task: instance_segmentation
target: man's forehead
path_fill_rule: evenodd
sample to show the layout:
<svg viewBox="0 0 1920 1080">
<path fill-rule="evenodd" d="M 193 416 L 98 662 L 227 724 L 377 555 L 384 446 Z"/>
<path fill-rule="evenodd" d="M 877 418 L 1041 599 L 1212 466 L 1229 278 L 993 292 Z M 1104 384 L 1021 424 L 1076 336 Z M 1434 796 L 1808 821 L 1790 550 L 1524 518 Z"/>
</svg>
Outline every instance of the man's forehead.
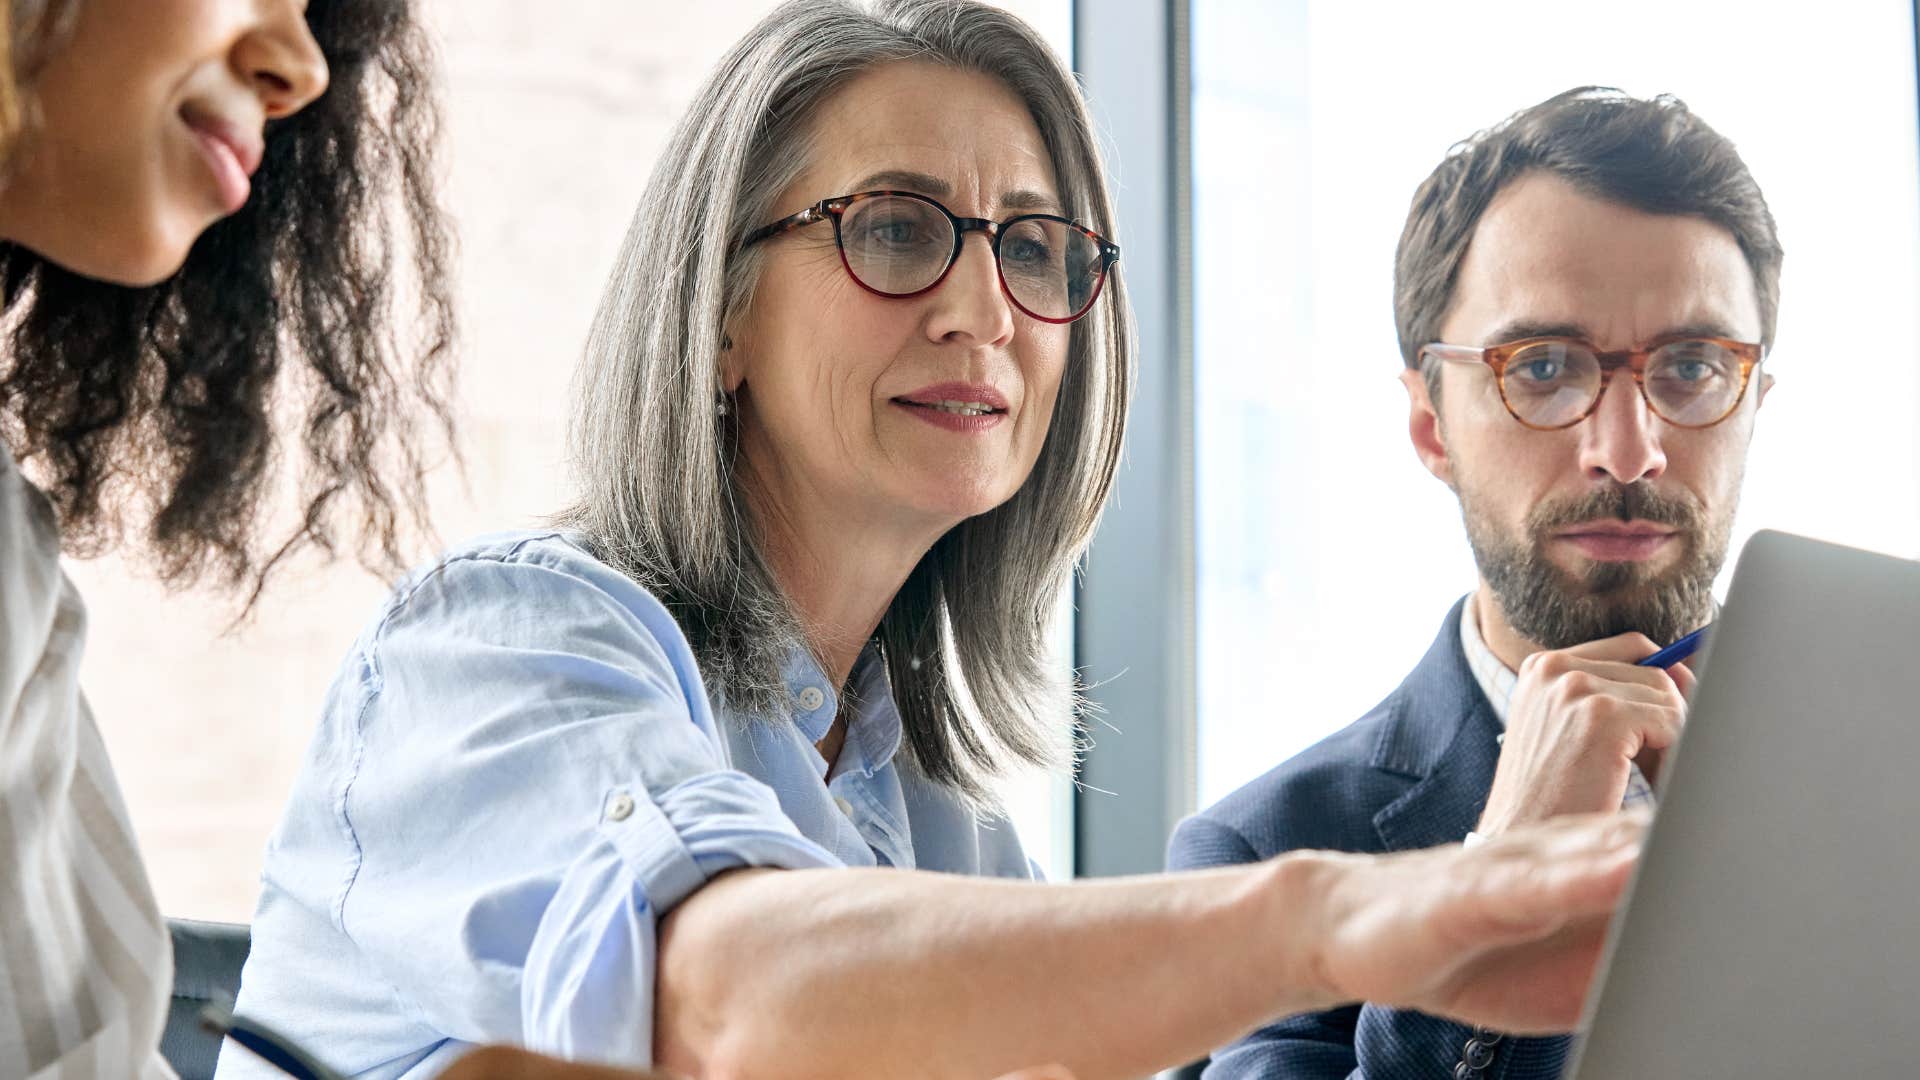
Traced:
<svg viewBox="0 0 1920 1080">
<path fill-rule="evenodd" d="M 1498 328 L 1521 324 L 1576 327 L 1604 347 L 1623 347 L 1666 334 L 1717 329 L 1716 335 L 1757 341 L 1761 332 L 1757 293 L 1751 267 L 1731 232 L 1713 222 L 1694 216 L 1652 214 L 1588 195 L 1558 177 L 1535 173 L 1508 186 L 1483 215 L 1460 271 L 1446 328 L 1450 338 L 1493 336 Z"/>
</svg>

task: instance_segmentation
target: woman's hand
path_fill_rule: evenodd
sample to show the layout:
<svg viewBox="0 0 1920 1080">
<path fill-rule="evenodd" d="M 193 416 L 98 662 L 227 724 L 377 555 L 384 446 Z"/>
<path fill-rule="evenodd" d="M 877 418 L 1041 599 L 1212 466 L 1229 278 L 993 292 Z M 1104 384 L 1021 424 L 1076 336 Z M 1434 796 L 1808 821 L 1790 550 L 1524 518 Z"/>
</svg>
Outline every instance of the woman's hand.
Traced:
<svg viewBox="0 0 1920 1080">
<path fill-rule="evenodd" d="M 1566 819 L 1542 827 L 1517 830 L 1473 848 L 1448 847 L 1376 859 L 1314 853 L 1319 886 L 1295 896 L 1315 897 L 1322 907 L 1313 968 L 1334 1000 L 1412 1008 L 1517 1034 L 1565 1032 L 1576 1026 L 1612 914 L 1630 877 L 1645 828 L 1644 816 L 1612 814 Z"/>
<path fill-rule="evenodd" d="M 521 1049 L 503 1046 L 487 1046 L 475 1050 L 460 1059 L 441 1075 L 441 1080 L 674 1080 L 677 1074 L 653 1071 L 635 1072 L 608 1067 L 567 1062 L 541 1056 Z M 998 1080 L 1076 1080 L 1064 1066 L 1050 1065 L 1020 1070 L 1003 1076 Z"/>
</svg>

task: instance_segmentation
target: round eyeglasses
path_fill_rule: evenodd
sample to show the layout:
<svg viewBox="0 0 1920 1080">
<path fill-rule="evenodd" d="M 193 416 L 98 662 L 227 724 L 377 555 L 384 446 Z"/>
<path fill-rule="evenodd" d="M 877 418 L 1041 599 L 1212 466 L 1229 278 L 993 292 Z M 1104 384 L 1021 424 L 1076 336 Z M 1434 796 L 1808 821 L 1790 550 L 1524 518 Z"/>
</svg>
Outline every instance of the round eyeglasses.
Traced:
<svg viewBox="0 0 1920 1080">
<path fill-rule="evenodd" d="M 1665 339 L 1637 349 L 1603 352 L 1588 342 L 1573 338 L 1537 337 L 1482 348 L 1438 343 L 1424 345 L 1417 359 L 1422 366 L 1427 359 L 1484 364 L 1494 371 L 1505 408 L 1523 425 L 1538 430 L 1560 430 L 1575 425 L 1594 413 L 1616 370 L 1629 369 L 1644 401 L 1653 413 L 1674 426 L 1694 429 L 1710 427 L 1730 417 L 1742 402 L 1754 368 L 1764 356 L 1762 345 L 1717 338 L 1691 336 Z"/>
<path fill-rule="evenodd" d="M 979 230 L 989 236 L 1002 289 L 1015 306 L 1026 315 L 1046 323 L 1065 324 L 1084 316 L 1098 298 L 1110 269 L 1119 259 L 1121 249 L 1091 230 L 1066 218 L 1047 214 L 1024 214 L 1001 221 L 959 217 L 930 197 L 901 191 L 872 191 L 826 199 L 795 214 L 757 229 L 745 237 L 742 248 L 831 217 L 842 264 L 855 282 L 868 291 L 887 298 L 909 298 L 937 288 L 958 259 L 966 233 Z"/>
</svg>

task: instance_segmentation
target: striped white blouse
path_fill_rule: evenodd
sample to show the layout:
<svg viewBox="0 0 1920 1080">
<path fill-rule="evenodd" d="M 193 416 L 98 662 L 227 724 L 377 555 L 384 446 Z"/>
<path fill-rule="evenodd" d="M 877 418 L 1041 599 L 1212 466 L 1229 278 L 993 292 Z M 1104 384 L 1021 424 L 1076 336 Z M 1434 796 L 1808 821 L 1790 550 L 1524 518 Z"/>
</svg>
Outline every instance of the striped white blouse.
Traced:
<svg viewBox="0 0 1920 1080">
<path fill-rule="evenodd" d="M 149 886 L 104 745 L 77 684 L 86 617 L 78 594 L 59 566 L 58 530 L 48 501 L 19 474 L 0 447 L 0 1077 L 36 1080 L 119 1080 L 173 1077 L 157 1050 L 172 982 L 168 935 Z"/>
</svg>

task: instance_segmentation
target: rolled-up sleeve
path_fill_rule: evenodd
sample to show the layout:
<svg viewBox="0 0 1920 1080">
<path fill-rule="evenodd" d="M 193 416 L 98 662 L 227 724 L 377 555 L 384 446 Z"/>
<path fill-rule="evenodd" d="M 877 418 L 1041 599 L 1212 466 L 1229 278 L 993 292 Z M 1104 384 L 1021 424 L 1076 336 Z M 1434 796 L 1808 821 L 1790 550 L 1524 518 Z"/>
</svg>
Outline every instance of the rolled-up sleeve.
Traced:
<svg viewBox="0 0 1920 1080">
<path fill-rule="evenodd" d="M 666 610 L 645 591 L 568 544 L 549 539 L 443 565 L 400 594 L 358 651 L 360 690 L 335 800 L 335 820 L 352 854 L 335 913 L 339 927 L 368 957 L 415 1020 L 462 1042 L 507 1041 L 562 1055 L 636 1065 L 650 1063 L 657 920 L 719 872 L 745 866 L 801 868 L 839 865 L 829 852 L 801 835 L 767 786 L 729 765 L 690 652 Z"/>
</svg>

